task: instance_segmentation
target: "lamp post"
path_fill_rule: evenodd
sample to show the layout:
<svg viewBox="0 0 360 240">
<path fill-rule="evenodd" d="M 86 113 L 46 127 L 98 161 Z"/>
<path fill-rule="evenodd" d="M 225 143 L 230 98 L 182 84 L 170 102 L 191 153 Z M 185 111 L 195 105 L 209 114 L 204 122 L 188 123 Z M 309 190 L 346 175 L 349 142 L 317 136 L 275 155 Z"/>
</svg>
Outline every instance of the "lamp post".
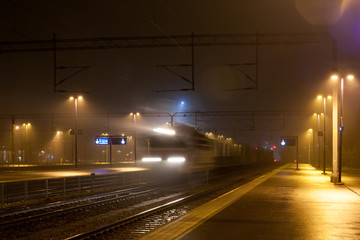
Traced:
<svg viewBox="0 0 360 240">
<path fill-rule="evenodd" d="M 316 155 L 317 157 L 318 155 L 318 167 L 320 170 L 320 165 L 321 161 L 320 156 L 320 140 L 319 136 L 320 130 L 320 114 L 318 113 L 313 113 L 314 117 L 316 117 L 316 124 L 314 124 L 314 129 L 316 125 L 317 131 L 317 141 L 316 148 L 314 148 L 314 159 Z M 315 142 L 315 133 L 314 135 L 314 144 Z"/>
<path fill-rule="evenodd" d="M 136 121 L 137 117 L 141 114 L 137 112 L 138 113 L 131 113 L 129 114 L 133 116 L 134 132 L 133 130 L 134 140 L 134 161 L 136 167 L 136 144 L 137 146 L 136 141 Z"/>
<path fill-rule="evenodd" d="M 31 123 L 23 123 L 23 127 L 25 128 L 25 153 L 27 154 L 23 154 L 24 160 L 23 158 L 25 164 L 25 159 L 29 164 L 31 161 L 31 146 L 30 135 L 30 131 Z"/>
<path fill-rule="evenodd" d="M 343 107 L 344 87 L 344 78 L 343 76 L 339 77 L 338 75 L 332 75 L 330 79 L 337 80 L 340 78 L 340 103 L 339 130 L 339 149 L 338 168 L 338 179 L 337 183 L 341 183 L 342 162 L 342 142 L 344 126 L 343 117 Z M 355 79 L 354 78 L 354 76 L 350 74 L 346 76 L 346 79 L 351 80 Z"/>
<path fill-rule="evenodd" d="M 321 174 L 326 174 L 326 99 L 331 99 L 332 97 L 330 95 L 326 97 L 322 97 L 320 94 L 318 97 L 318 99 L 323 99 L 323 103 L 324 109 L 323 107 L 324 113 L 324 129 L 323 134 L 324 140 L 323 138 L 324 144 L 323 142 L 324 146 L 323 161 L 323 173 Z"/>
<path fill-rule="evenodd" d="M 11 136 L 11 163 L 14 164 L 15 158 L 15 145 L 14 141 L 15 135 L 14 137 L 15 133 L 15 118 L 13 115 L 12 119 L 12 123 Z"/>
<path fill-rule="evenodd" d="M 74 104 L 75 118 L 74 138 L 74 146 L 75 164 L 74 168 L 78 168 L 78 151 L 77 147 L 78 131 L 78 100 L 82 100 L 84 98 L 81 96 L 74 97 L 72 96 L 68 99 L 73 100 L 74 100 Z"/>
<path fill-rule="evenodd" d="M 15 125 L 15 122 L 13 122 L 12 127 L 12 159 L 11 163 L 14 165 L 16 160 L 17 161 L 19 160 L 18 156 L 15 160 L 15 155 L 18 155 L 18 153 L 15 149 L 15 132 L 18 131 L 19 131 L 20 127 L 19 125 Z"/>
<path fill-rule="evenodd" d="M 309 129 L 308 130 L 309 141 L 308 154 L 308 162 L 310 165 L 312 161 L 311 160 L 311 152 L 312 148 L 311 147 L 311 143 L 313 139 L 313 129 L 311 128 Z"/>
</svg>

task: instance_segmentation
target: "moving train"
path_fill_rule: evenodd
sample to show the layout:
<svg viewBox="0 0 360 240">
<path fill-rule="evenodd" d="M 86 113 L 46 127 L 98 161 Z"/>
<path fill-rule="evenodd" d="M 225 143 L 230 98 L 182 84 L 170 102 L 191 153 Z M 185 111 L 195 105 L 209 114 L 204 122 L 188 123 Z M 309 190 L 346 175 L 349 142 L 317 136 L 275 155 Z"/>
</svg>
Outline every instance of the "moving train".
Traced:
<svg viewBox="0 0 360 240">
<path fill-rule="evenodd" d="M 142 158 L 142 164 L 147 167 L 166 167 L 176 169 L 183 171 L 207 171 L 215 168 L 227 166 L 241 165 L 264 162 L 273 162 L 273 152 L 269 150 L 265 150 L 260 148 L 255 148 L 245 145 L 234 144 L 232 139 L 226 138 L 222 136 L 216 136 L 210 133 L 202 134 L 194 128 L 183 124 L 178 124 L 165 129 L 154 129 L 154 134 L 148 137 L 148 155 Z"/>
</svg>

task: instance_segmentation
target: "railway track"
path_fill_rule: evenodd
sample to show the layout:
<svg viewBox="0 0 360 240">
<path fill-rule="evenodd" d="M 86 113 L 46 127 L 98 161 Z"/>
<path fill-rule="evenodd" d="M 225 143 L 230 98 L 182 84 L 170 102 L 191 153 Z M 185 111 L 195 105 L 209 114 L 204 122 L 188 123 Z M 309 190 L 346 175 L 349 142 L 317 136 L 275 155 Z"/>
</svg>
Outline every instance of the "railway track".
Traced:
<svg viewBox="0 0 360 240">
<path fill-rule="evenodd" d="M 88 231 L 66 238 L 66 240 L 95 239 L 133 239 L 137 238 L 143 234 L 147 233 L 180 217 L 189 212 L 193 209 L 231 190 L 252 180 L 253 179 L 262 175 L 273 169 L 274 168 L 266 168 L 249 172 L 243 175 L 231 179 L 231 181 L 226 181 L 225 183 L 216 185 L 211 188 L 204 191 L 182 197 L 175 200 L 133 215 Z"/>
<path fill-rule="evenodd" d="M 228 188 L 235 183 L 231 183 L 201 192 L 196 194 L 192 194 L 185 197 L 182 197 L 167 203 L 150 209 L 126 218 L 120 220 L 116 222 L 99 227 L 90 231 L 75 235 L 71 237 L 67 238 L 67 240 L 94 239 L 102 239 L 106 237 L 108 240 L 108 234 L 115 235 L 117 239 L 131 239 L 138 237 L 143 234 L 169 222 L 187 213 L 186 209 L 190 209 L 199 204 L 194 202 Z M 126 231 L 122 230 L 124 226 L 126 226 Z M 119 238 L 119 235 L 123 237 Z"/>
<path fill-rule="evenodd" d="M 48 206 L 21 211 L 1 216 L 0 221 L 0 232 L 2 232 L 0 239 L 86 239 L 91 238 L 104 239 L 131 239 L 141 235 L 169 222 L 185 214 L 195 207 L 200 205 L 223 193 L 232 186 L 238 186 L 264 173 L 264 169 L 254 171 L 250 169 L 244 169 L 241 173 L 238 172 L 233 175 L 228 172 L 225 177 L 214 178 L 209 184 L 201 185 L 197 187 L 180 185 L 175 184 L 166 186 L 144 186 L 131 188 L 71 201 L 51 204 Z M 116 234 L 112 237 L 111 232 Z M 231 182 L 229 178 L 233 178 Z M 192 178 L 191 183 L 194 183 Z"/>
<path fill-rule="evenodd" d="M 136 187 L 119 190 L 114 191 L 102 194 L 98 194 L 82 198 L 74 199 L 72 200 L 62 201 L 51 203 L 41 207 L 31 208 L 24 210 L 12 212 L 0 215 L 0 227 L 7 222 L 16 221 L 25 218 L 31 219 L 32 216 L 36 220 L 37 216 L 49 214 L 50 216 L 52 212 L 60 211 L 67 209 L 71 209 L 72 207 L 77 208 L 81 208 L 81 206 L 84 206 L 99 203 L 103 201 L 109 200 L 109 201 L 117 197 L 126 196 L 134 192 L 138 191 L 142 191 L 142 189 L 146 189 L 142 186 Z"/>
<path fill-rule="evenodd" d="M 148 189 L 150 190 L 145 190 L 134 193 L 130 195 L 126 193 L 120 196 L 104 200 L 99 200 L 92 202 L 83 203 L 79 205 L 75 206 L 69 206 L 55 207 L 58 209 L 50 208 L 52 209 L 46 208 L 40 208 L 35 211 L 31 211 L 24 213 L 22 213 L 20 218 L 11 215 L 8 217 L 15 217 L 15 219 L 4 221 L 0 223 L 0 229 L 11 226 L 25 224 L 29 224 L 36 221 L 37 222 L 40 220 L 45 220 L 52 217 L 59 217 L 68 214 L 72 214 L 77 212 L 84 211 L 95 208 L 100 206 L 109 205 L 123 201 L 127 201 L 131 199 L 143 196 L 149 193 L 149 192 L 156 191 L 156 189 Z M 68 203 L 64 205 L 70 205 Z"/>
</svg>

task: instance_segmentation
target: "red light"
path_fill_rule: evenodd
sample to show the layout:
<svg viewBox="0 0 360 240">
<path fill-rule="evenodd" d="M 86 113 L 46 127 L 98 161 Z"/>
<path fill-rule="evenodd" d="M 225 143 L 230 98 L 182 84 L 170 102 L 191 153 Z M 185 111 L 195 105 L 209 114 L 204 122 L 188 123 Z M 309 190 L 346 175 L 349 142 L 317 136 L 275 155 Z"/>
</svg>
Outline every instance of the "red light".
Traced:
<svg viewBox="0 0 360 240">
<path fill-rule="evenodd" d="M 277 159 L 274 159 L 274 162 L 277 162 Z"/>
<path fill-rule="evenodd" d="M 294 163 L 298 162 L 296 161 L 298 160 L 294 160 Z"/>
<path fill-rule="evenodd" d="M 273 149 L 276 149 L 278 147 L 275 145 L 274 144 Z"/>
</svg>

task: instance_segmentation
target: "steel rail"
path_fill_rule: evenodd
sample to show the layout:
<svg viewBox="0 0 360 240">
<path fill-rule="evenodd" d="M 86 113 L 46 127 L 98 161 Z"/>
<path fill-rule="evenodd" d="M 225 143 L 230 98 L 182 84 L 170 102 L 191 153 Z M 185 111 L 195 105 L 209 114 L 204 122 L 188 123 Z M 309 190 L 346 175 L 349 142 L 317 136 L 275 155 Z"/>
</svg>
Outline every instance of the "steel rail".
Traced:
<svg viewBox="0 0 360 240">
<path fill-rule="evenodd" d="M 114 197 L 109 199 L 101 200 L 95 202 L 83 204 L 79 206 L 76 206 L 59 209 L 54 210 L 54 211 L 42 213 L 21 218 L 0 223 L 0 229 L 11 226 L 25 224 L 29 224 L 29 222 L 32 222 L 43 218 L 47 218 L 70 213 L 82 211 L 89 208 L 93 208 L 97 206 L 104 205 L 108 205 L 117 202 L 123 201 L 130 198 L 133 199 L 133 198 L 141 196 L 150 192 L 154 191 L 154 189 L 149 189 L 134 194 L 128 195 L 129 192 L 124 192 L 122 196 Z M 47 208 L 44 208 L 44 210 L 48 210 L 48 206 Z M 87 201 L 92 201 L 90 200 L 84 200 Z"/>
<path fill-rule="evenodd" d="M 122 219 L 118 221 L 104 225 L 89 231 L 74 235 L 65 239 L 66 240 L 74 240 L 87 239 L 98 238 L 102 239 L 103 235 L 110 233 L 122 227 L 132 223 L 139 222 L 139 221 L 174 208 L 183 205 L 190 203 L 190 202 L 212 194 L 218 191 L 234 186 L 239 187 L 239 178 L 236 179 L 236 180 L 213 188 L 202 192 L 189 195 L 170 202 L 150 209 L 144 211 Z M 240 183 L 241 185 L 247 182 L 252 180 L 256 177 L 261 176 L 272 168 L 266 167 L 264 169 L 243 175 L 241 175 L 240 179 L 247 179 L 248 181 Z M 238 176 L 239 172 L 232 173 L 233 176 Z M 222 176 L 220 175 L 213 180 L 219 179 Z M 247 166 L 251 168 L 254 166 Z"/>
<path fill-rule="evenodd" d="M 199 193 L 186 196 L 156 207 L 149 209 L 131 216 L 127 217 L 115 222 L 108 224 L 102 226 L 87 232 L 81 233 L 65 239 L 68 240 L 73 240 L 88 239 L 101 236 L 115 230 L 120 228 L 128 224 L 136 222 L 143 219 L 168 210 L 188 203 L 215 192 L 226 188 L 227 187 L 234 185 L 234 183 L 230 183 Z"/>
</svg>

